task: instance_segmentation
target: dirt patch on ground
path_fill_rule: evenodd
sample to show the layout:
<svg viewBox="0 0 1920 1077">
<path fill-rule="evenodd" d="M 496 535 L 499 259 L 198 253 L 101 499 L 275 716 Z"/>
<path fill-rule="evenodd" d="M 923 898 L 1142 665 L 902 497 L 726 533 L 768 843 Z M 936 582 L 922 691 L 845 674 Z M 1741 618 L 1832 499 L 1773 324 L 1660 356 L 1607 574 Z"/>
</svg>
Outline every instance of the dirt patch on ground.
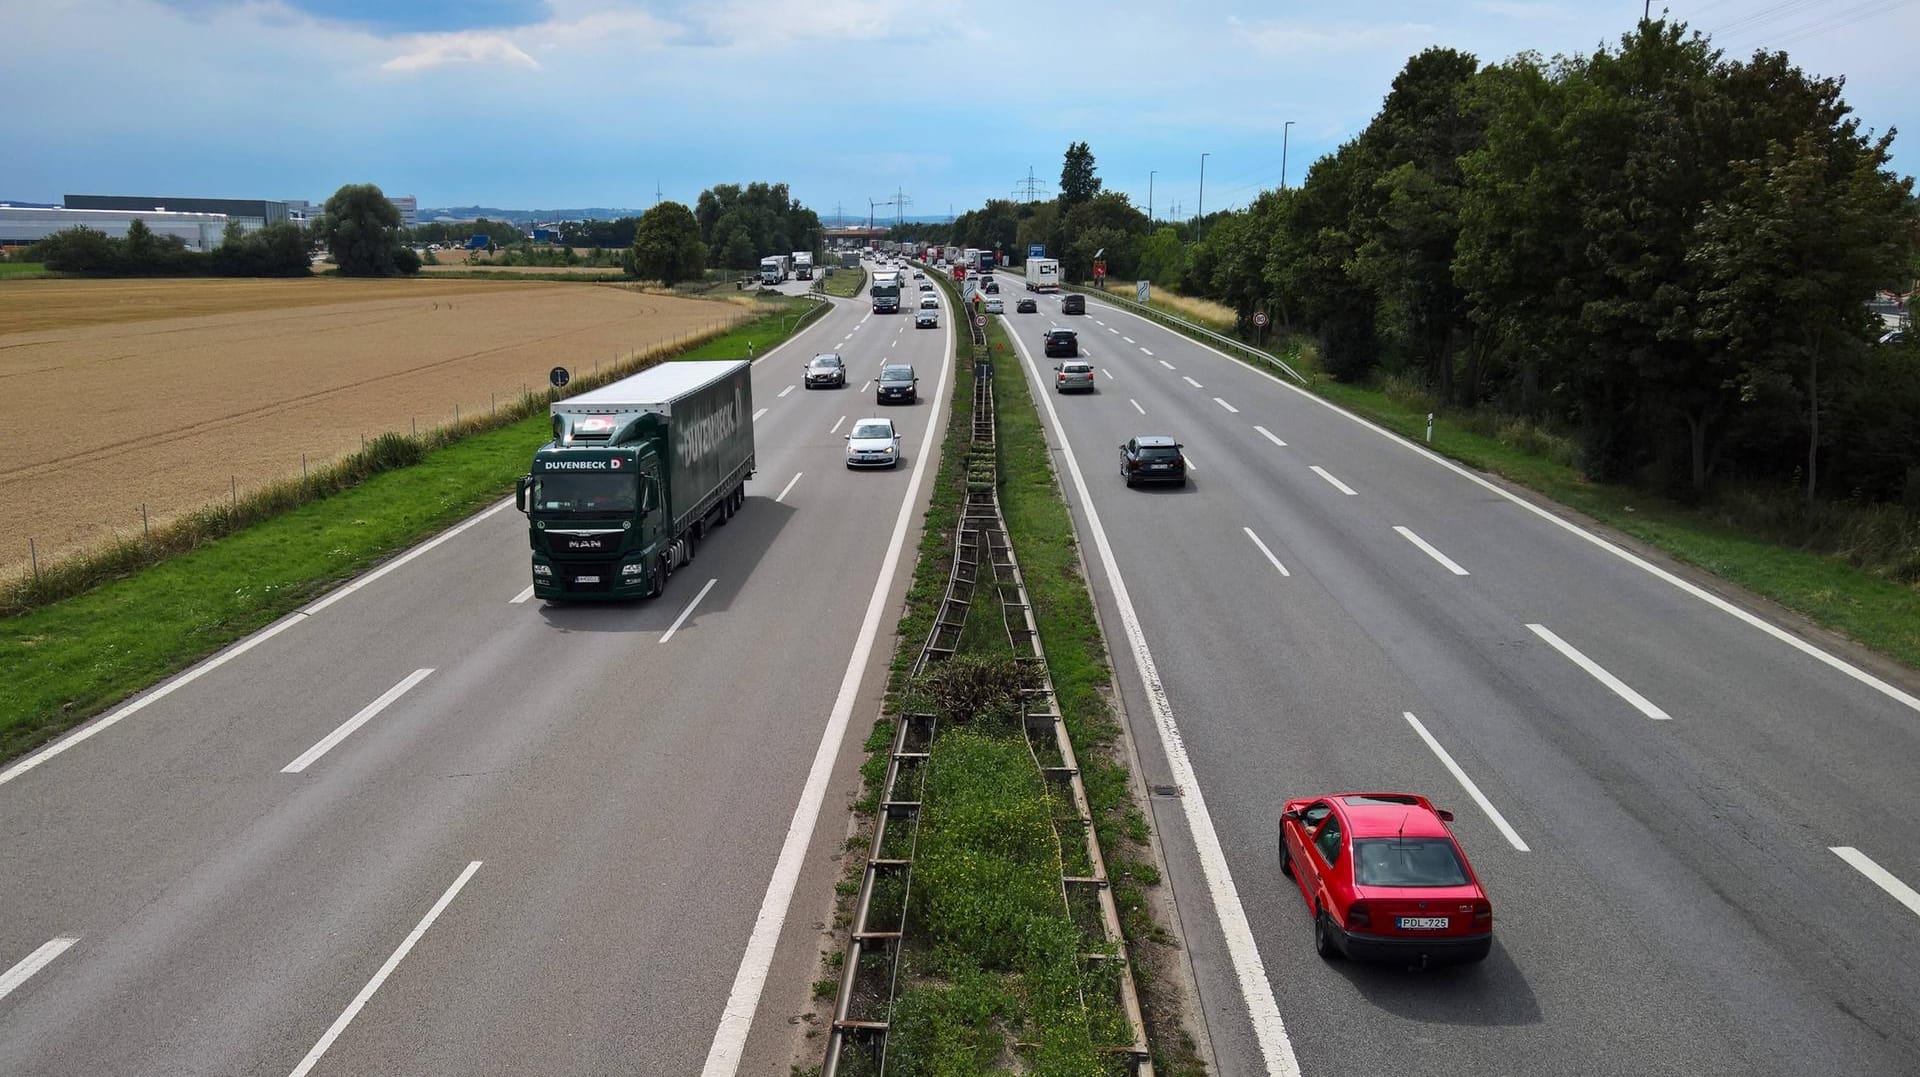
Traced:
<svg viewBox="0 0 1920 1077">
<path fill-rule="evenodd" d="M 743 320 L 752 313 L 747 305 L 663 296 L 615 286 L 529 282 L 321 279 L 286 281 L 105 281 L 39 280 L 0 282 L 0 569 L 17 572 L 27 564 L 29 536 L 44 557 L 70 553 L 118 533 L 138 532 L 143 503 L 156 523 L 219 498 L 300 474 L 302 454 L 314 465 L 359 447 L 362 436 L 441 425 L 542 385 L 555 364 L 580 370 Z"/>
</svg>

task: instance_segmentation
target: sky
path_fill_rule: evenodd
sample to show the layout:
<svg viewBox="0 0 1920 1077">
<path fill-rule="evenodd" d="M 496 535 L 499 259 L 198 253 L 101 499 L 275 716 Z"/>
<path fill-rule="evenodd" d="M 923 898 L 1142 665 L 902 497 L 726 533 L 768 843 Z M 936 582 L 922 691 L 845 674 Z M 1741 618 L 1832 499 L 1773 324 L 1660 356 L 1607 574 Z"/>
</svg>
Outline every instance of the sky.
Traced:
<svg viewBox="0 0 1920 1077">
<path fill-rule="evenodd" d="M 1021 189 L 1031 170 L 1042 198 L 1055 194 L 1067 143 L 1088 141 L 1105 185 L 1164 216 L 1246 204 L 1263 189 L 1303 179 L 1308 165 L 1363 129 L 1407 58 L 1429 45 L 1454 46 L 1494 63 L 1520 52 L 1585 53 L 1629 30 L 1643 9 L 1631 0 L 1377 0 L 1369 4 L 1251 0 L 1126 0 L 1040 5 L 991 0 L 0 0 L 0 199 L 54 202 L 69 193 L 323 199 L 344 182 L 370 182 L 429 207 L 479 204 L 505 208 L 650 207 L 657 195 L 689 203 L 719 182 L 780 181 L 821 214 L 902 208 L 908 217 L 957 213 Z M 1846 97 L 1867 128 L 1910 130 L 1895 143 L 1895 167 L 1920 172 L 1920 0 L 1685 0 L 1665 8 L 1733 55 L 1780 47 L 1810 73 L 1846 77 Z"/>
</svg>

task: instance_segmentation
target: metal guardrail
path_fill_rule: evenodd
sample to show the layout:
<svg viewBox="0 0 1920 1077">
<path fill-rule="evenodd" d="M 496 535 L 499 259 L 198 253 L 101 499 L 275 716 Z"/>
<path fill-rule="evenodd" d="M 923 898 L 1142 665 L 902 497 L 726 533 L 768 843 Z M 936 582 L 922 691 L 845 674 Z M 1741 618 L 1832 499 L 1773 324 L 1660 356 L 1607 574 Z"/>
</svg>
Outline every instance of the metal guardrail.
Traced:
<svg viewBox="0 0 1920 1077">
<path fill-rule="evenodd" d="M 1304 386 L 1308 381 L 1284 360 L 1264 350 L 1234 338 L 1170 314 L 1157 308 L 1115 295 L 1111 292 L 1077 285 L 1062 285 L 1064 290 L 1095 298 L 1190 335 L 1221 348 L 1229 349 L 1247 357 L 1274 366 Z"/>
</svg>

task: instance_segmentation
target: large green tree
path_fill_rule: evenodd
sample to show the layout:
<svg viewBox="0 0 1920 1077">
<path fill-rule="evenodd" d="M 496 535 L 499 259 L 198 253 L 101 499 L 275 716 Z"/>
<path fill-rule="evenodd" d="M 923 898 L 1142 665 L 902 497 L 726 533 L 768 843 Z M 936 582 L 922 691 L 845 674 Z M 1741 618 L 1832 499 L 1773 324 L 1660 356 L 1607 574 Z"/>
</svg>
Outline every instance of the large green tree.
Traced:
<svg viewBox="0 0 1920 1077">
<path fill-rule="evenodd" d="M 417 272 L 420 260 L 401 240 L 399 211 L 374 184 L 350 184 L 341 187 L 327 201 L 316 231 L 327 247 L 342 276 L 385 276 Z"/>
<path fill-rule="evenodd" d="M 1061 190 L 1058 201 L 1063 210 L 1069 210 L 1075 206 L 1089 201 L 1101 192 L 1102 181 L 1097 177 L 1095 158 L 1087 142 L 1082 141 L 1070 144 L 1065 152 L 1060 184 Z"/>
<path fill-rule="evenodd" d="M 642 278 L 657 280 L 668 285 L 699 276 L 706 264 L 707 252 L 700 238 L 699 225 L 692 211 L 684 204 L 668 201 L 657 204 L 640 217 L 626 264 L 628 273 Z"/>
</svg>

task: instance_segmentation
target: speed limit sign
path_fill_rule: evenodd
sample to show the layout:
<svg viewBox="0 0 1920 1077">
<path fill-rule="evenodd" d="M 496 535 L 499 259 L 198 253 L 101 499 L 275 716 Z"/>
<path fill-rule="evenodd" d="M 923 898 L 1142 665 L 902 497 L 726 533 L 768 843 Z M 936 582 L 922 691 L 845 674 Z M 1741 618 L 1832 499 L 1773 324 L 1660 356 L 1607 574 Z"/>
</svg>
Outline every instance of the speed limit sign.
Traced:
<svg viewBox="0 0 1920 1077">
<path fill-rule="evenodd" d="M 987 320 L 986 315 L 982 314 L 976 316 L 975 323 L 976 327 L 985 328 L 987 324 Z"/>
<path fill-rule="evenodd" d="M 1263 311 L 1257 311 L 1252 316 L 1252 322 L 1255 327 L 1264 328 L 1268 323 L 1268 315 Z"/>
</svg>

